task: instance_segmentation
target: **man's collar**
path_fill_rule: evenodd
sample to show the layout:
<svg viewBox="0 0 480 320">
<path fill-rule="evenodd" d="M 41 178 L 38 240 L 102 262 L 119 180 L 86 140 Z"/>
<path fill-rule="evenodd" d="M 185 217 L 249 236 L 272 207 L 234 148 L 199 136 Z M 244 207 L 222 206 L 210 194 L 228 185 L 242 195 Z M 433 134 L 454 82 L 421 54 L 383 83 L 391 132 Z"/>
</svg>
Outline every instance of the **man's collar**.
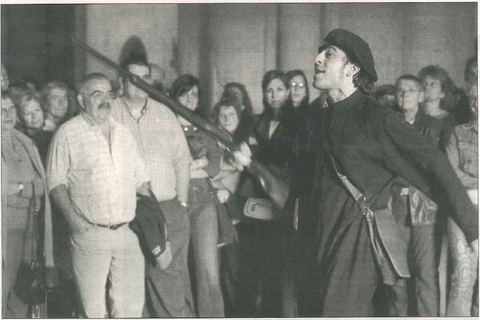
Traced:
<svg viewBox="0 0 480 320">
<path fill-rule="evenodd" d="M 131 104 L 128 100 L 123 94 L 122 97 L 121 97 L 126 107 L 129 112 L 130 114 L 131 112 L 130 108 Z M 149 103 L 148 104 L 149 98 L 148 96 L 147 98 L 146 98 L 141 111 L 142 115 L 147 111 Z"/>
<path fill-rule="evenodd" d="M 341 113 L 349 110 L 351 107 L 356 105 L 359 100 L 363 98 L 363 94 L 358 90 L 356 90 L 356 91 L 346 98 L 338 102 L 334 103 L 331 102 L 329 98 L 327 98 L 327 102 L 329 107 L 333 107 L 335 111 L 335 113 Z"/>
<path fill-rule="evenodd" d="M 88 113 L 83 110 L 82 109 L 81 114 L 86 122 L 87 122 L 87 124 L 94 127 L 98 125 L 93 118 Z M 111 123 L 113 120 L 111 116 L 112 115 L 110 115 L 107 120 L 107 121 Z"/>
</svg>

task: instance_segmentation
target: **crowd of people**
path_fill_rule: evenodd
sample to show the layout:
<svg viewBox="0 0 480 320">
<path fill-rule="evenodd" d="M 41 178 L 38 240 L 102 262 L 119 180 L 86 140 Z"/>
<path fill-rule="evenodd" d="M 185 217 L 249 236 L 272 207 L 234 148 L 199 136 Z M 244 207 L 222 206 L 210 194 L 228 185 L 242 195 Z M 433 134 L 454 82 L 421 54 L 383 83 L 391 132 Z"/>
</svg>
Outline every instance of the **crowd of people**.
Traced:
<svg viewBox="0 0 480 320">
<path fill-rule="evenodd" d="M 326 38 L 315 59 L 314 88 L 320 90 L 320 97 L 310 102 L 310 86 L 303 70 L 268 70 L 260 83 L 263 93 L 262 114 L 255 114 L 246 86 L 237 82 L 228 83 L 214 107 L 202 104 L 201 80 L 190 74 L 181 75 L 167 88 L 152 81 L 152 67 L 143 57 L 131 56 L 122 61 L 121 68 L 168 93 L 170 98 L 220 128 L 240 149 L 234 152 L 192 120 L 176 114 L 125 77 L 110 79 L 102 73 L 88 73 L 74 89 L 57 80 L 40 85 L 31 77 L 9 82 L 8 66 L 2 65 L 2 306 L 4 318 L 28 318 L 32 308 L 14 289 L 21 263 L 38 257 L 45 265 L 48 296 L 45 316 L 57 318 L 86 317 L 273 317 L 338 316 L 478 316 L 478 165 L 477 58 L 468 59 L 465 68 L 465 84 L 456 86 L 445 69 L 437 65 L 426 66 L 416 74 L 398 75 L 396 83 L 373 88 L 377 78 L 373 57 L 367 42 L 347 30 L 335 29 Z M 249 169 L 252 159 L 263 164 L 273 176 L 290 184 L 290 194 L 283 209 L 275 206 L 261 179 Z M 154 220 L 139 220 L 140 201 L 146 197 L 154 200 Z M 40 214 L 40 242 L 32 235 L 35 208 Z M 35 242 L 39 252 L 30 249 Z"/>
</svg>

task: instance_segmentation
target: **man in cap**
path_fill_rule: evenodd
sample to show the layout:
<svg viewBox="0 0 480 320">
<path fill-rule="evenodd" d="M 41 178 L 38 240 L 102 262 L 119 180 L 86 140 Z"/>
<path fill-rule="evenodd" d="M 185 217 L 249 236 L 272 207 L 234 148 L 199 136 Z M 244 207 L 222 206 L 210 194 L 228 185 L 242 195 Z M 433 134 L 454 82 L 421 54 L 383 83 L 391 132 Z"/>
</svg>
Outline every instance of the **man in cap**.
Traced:
<svg viewBox="0 0 480 320">
<path fill-rule="evenodd" d="M 315 287 L 306 295 L 303 287 L 298 288 L 299 316 L 373 316 L 373 296 L 378 284 L 382 283 L 392 284 L 396 278 L 409 276 L 405 260 L 406 244 L 395 228 L 395 218 L 389 210 L 390 189 L 393 182 L 402 178 L 429 196 L 430 187 L 425 178 L 426 173 L 433 174 L 443 187 L 453 208 L 452 217 L 464 231 L 471 250 L 478 252 L 478 241 L 477 214 L 461 184 L 445 156 L 422 136 L 398 114 L 388 108 L 382 108 L 367 96 L 377 78 L 373 57 L 368 44 L 360 37 L 346 30 L 336 29 L 328 34 L 315 59 L 315 73 L 313 86 L 318 89 L 326 90 L 328 106 L 320 110 L 318 119 L 312 119 L 320 129 L 322 142 L 315 167 L 313 186 L 307 206 L 312 209 L 306 211 L 300 210 L 298 228 L 304 239 L 297 248 L 297 253 L 311 252 L 309 256 L 304 254 L 296 259 L 310 260 L 316 279 L 309 282 Z M 304 296 L 309 296 L 309 302 L 301 301 Z M 379 233 L 388 237 L 378 238 Z"/>
</svg>

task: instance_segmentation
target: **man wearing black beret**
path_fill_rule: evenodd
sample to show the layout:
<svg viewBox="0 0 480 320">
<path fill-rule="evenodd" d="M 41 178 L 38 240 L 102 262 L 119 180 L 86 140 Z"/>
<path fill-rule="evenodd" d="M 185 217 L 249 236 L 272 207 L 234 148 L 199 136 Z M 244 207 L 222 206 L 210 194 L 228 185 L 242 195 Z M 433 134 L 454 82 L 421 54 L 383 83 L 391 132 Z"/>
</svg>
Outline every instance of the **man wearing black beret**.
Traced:
<svg viewBox="0 0 480 320">
<path fill-rule="evenodd" d="M 406 260 L 406 243 L 398 231 L 396 218 L 389 209 L 392 184 L 400 180 L 416 187 L 431 198 L 431 188 L 426 179 L 427 174 L 433 174 L 443 187 L 453 210 L 450 214 L 464 232 L 472 250 L 478 254 L 478 242 L 477 213 L 447 159 L 437 148 L 423 138 L 411 125 L 390 109 L 380 107 L 367 96 L 377 78 L 373 57 L 368 44 L 360 37 L 346 30 L 336 29 L 328 34 L 315 59 L 315 73 L 313 86 L 328 92 L 327 107 L 320 110 L 318 119 L 310 119 L 320 131 L 322 141 L 316 165 L 312 192 L 309 196 L 308 211 L 301 210 L 298 223 L 299 233 L 306 241 L 300 242 L 297 252 L 310 252 L 305 248 L 309 242 L 314 244 L 314 253 L 309 256 L 314 263 L 314 277 L 319 280 L 309 282 L 316 288 L 307 294 L 309 303 L 302 302 L 302 281 L 298 282 L 299 302 L 299 316 L 373 316 L 373 295 L 379 283 L 392 284 L 399 278 L 410 277 Z"/>
</svg>

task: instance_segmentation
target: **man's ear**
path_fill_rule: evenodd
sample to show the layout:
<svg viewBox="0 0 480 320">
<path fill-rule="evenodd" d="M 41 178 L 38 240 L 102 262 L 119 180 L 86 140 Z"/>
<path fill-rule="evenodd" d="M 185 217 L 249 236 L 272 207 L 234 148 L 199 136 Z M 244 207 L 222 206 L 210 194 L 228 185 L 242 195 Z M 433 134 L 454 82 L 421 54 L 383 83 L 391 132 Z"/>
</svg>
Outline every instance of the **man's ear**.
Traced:
<svg viewBox="0 0 480 320">
<path fill-rule="evenodd" d="M 351 63 L 347 71 L 347 76 L 352 77 L 356 74 L 360 72 L 361 68 L 357 63 Z"/>
<path fill-rule="evenodd" d="M 78 94 L 77 97 L 77 99 L 82 109 L 84 109 L 85 108 L 83 99 L 83 95 L 82 94 Z"/>
</svg>

